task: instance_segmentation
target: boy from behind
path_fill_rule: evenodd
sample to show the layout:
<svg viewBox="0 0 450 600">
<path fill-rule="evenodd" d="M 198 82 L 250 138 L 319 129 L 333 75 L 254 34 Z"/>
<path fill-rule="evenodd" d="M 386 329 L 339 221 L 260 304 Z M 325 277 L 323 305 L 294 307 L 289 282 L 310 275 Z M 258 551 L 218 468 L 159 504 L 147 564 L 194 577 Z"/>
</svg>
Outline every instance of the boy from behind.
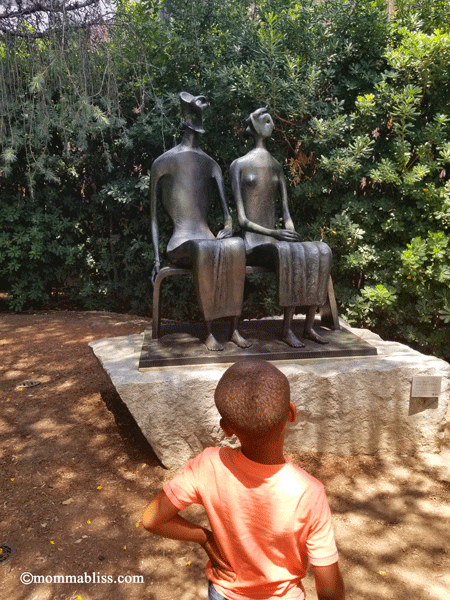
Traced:
<svg viewBox="0 0 450 600">
<path fill-rule="evenodd" d="M 263 361 L 241 361 L 230 367 L 220 379 L 215 392 L 215 404 L 221 416 L 220 425 L 227 436 L 237 435 L 241 448 L 208 448 L 186 464 L 184 470 L 165 486 L 149 505 L 144 513 L 143 526 L 150 531 L 169 538 L 200 543 L 210 558 L 206 569 L 210 600 L 301 600 L 305 598 L 302 582 L 310 563 L 315 578 L 318 600 L 344 600 L 345 595 L 332 528 L 330 511 L 322 484 L 302 469 L 285 460 L 283 450 L 286 423 L 296 420 L 296 408 L 290 401 L 289 383 L 285 375 L 270 363 Z M 177 513 L 193 503 L 203 504 L 212 530 L 191 523 Z"/>
</svg>

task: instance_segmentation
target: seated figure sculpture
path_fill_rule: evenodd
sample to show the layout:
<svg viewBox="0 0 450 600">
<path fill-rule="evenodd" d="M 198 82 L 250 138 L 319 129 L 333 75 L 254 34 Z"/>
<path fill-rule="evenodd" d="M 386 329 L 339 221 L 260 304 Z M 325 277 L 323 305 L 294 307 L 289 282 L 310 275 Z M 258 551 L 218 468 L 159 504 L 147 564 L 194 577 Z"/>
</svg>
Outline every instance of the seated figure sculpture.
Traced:
<svg viewBox="0 0 450 600">
<path fill-rule="evenodd" d="M 328 343 L 313 328 L 316 310 L 326 302 L 332 257 L 331 249 L 323 242 L 300 242 L 289 211 L 285 178 L 281 166 L 266 149 L 266 140 L 272 133 L 274 126 L 271 116 L 264 107 L 252 113 L 246 121 L 246 131 L 254 136 L 255 148 L 242 157 L 235 160 L 230 167 L 231 183 L 236 204 L 238 219 L 243 232 L 248 265 L 264 267 L 277 272 L 278 303 L 284 310 L 284 316 L 282 340 L 292 347 L 304 347 L 292 330 L 293 319 L 297 306 L 306 309 L 306 316 L 303 336 L 318 343 Z M 281 199 L 283 229 L 275 229 L 277 200 Z"/>
<path fill-rule="evenodd" d="M 215 338 L 211 329 L 212 321 L 219 318 L 232 317 L 230 340 L 242 348 L 251 346 L 238 332 L 238 322 L 242 309 L 245 274 L 245 249 L 243 240 L 232 236 L 232 221 L 225 197 L 221 170 L 217 162 L 199 148 L 198 135 L 204 132 L 202 124 L 203 111 L 209 104 L 204 96 L 195 96 L 183 91 L 180 96 L 184 130 L 182 142 L 156 159 L 152 165 L 150 181 L 152 235 L 155 257 L 155 264 L 152 274 L 153 284 L 161 267 L 157 210 L 159 200 L 172 220 L 174 229 L 167 247 L 167 256 L 173 265 L 184 268 L 192 268 L 196 293 L 207 327 L 206 347 L 212 351 L 220 351 L 224 348 Z M 214 186 L 219 195 L 224 218 L 224 227 L 215 237 L 208 226 L 207 219 L 214 193 Z"/>
</svg>

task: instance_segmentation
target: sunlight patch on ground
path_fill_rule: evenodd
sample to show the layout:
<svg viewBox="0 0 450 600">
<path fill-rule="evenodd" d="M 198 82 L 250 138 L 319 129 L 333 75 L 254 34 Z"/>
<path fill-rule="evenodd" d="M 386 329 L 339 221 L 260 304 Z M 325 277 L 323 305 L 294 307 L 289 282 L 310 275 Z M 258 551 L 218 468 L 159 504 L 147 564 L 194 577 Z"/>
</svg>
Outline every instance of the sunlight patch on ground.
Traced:
<svg viewBox="0 0 450 600">
<path fill-rule="evenodd" d="M 39 437 L 45 439 L 50 438 L 61 435 L 65 433 L 71 429 L 71 425 L 62 425 L 50 417 L 46 417 L 30 425 L 30 429 L 37 433 Z"/>
</svg>

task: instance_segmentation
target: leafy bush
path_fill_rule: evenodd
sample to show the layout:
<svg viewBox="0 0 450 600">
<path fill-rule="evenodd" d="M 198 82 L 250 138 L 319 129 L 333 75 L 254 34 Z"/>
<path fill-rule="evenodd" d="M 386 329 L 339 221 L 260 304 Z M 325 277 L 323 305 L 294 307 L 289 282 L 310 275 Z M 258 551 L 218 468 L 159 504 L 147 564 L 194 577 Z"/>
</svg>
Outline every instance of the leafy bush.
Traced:
<svg viewBox="0 0 450 600">
<path fill-rule="evenodd" d="M 447 172 L 449 160 L 450 111 L 446 99 L 449 93 L 450 35 L 437 31 L 431 34 L 411 32 L 401 28 L 395 32 L 401 41 L 385 53 L 389 69 L 371 93 L 358 97 L 347 121 L 348 144 L 336 148 L 320 159 L 322 168 L 334 174 L 337 183 L 330 190 L 336 192 L 340 182 L 353 189 L 353 199 L 347 195 L 343 209 L 347 221 L 344 227 L 363 231 L 353 251 L 342 256 L 338 268 L 348 278 L 348 268 L 354 266 L 354 276 L 363 286 L 358 294 L 348 295 L 347 316 L 361 324 L 368 324 L 389 337 L 404 339 L 414 346 L 428 349 L 442 356 L 449 356 L 446 344 L 450 338 L 450 328 L 444 318 L 448 304 L 446 293 L 449 258 L 445 251 L 449 229 L 449 185 Z M 390 313 L 379 314 L 379 294 L 372 295 L 373 290 L 391 290 Z M 417 274 L 410 272 L 414 265 Z M 332 245 L 336 237 L 329 237 Z"/>
<path fill-rule="evenodd" d="M 269 148 L 285 167 L 293 218 L 303 239 L 325 239 L 334 251 L 334 281 L 342 315 L 355 324 L 372 327 L 382 334 L 448 358 L 450 311 L 448 294 L 450 194 L 448 171 L 450 167 L 450 21 L 445 0 L 396 0 L 396 11 L 389 21 L 384 0 L 301 0 L 264 0 L 260 2 L 184 0 L 118 1 L 115 23 L 100 37 L 87 30 L 56 33 L 43 39 L 2 37 L 0 41 L 0 194 L 0 280 L 6 281 L 10 308 L 18 310 L 46 301 L 52 291 L 67 294 L 85 307 L 147 312 L 150 301 L 148 285 L 153 259 L 149 219 L 148 176 L 153 160 L 180 139 L 179 92 L 205 93 L 211 101 L 201 146 L 222 165 L 229 199 L 228 167 L 247 147 L 243 123 L 250 111 L 265 105 L 273 115 L 276 127 Z M 199 318 L 191 287 L 174 280 L 164 288 L 165 313 L 179 318 Z M 248 281 L 245 315 L 271 314 L 277 309 L 273 299 L 273 281 Z M 170 234 L 170 223 L 161 223 L 162 245 Z M 219 230 L 219 213 L 212 214 L 212 225 Z"/>
</svg>

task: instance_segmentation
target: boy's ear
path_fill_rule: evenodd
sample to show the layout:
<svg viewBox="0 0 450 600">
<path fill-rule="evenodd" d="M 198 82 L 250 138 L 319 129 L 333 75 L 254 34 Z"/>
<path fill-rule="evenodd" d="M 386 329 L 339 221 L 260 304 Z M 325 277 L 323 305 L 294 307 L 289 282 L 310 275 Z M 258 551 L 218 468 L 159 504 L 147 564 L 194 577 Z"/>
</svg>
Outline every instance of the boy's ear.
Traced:
<svg viewBox="0 0 450 600">
<path fill-rule="evenodd" d="M 293 423 L 296 421 L 297 414 L 297 410 L 295 405 L 294 405 L 291 401 L 289 405 L 288 422 Z"/>
<path fill-rule="evenodd" d="M 221 428 L 227 437 L 231 437 L 234 435 L 234 431 L 233 430 L 226 421 L 222 418 L 221 418 L 219 423 Z"/>
</svg>

